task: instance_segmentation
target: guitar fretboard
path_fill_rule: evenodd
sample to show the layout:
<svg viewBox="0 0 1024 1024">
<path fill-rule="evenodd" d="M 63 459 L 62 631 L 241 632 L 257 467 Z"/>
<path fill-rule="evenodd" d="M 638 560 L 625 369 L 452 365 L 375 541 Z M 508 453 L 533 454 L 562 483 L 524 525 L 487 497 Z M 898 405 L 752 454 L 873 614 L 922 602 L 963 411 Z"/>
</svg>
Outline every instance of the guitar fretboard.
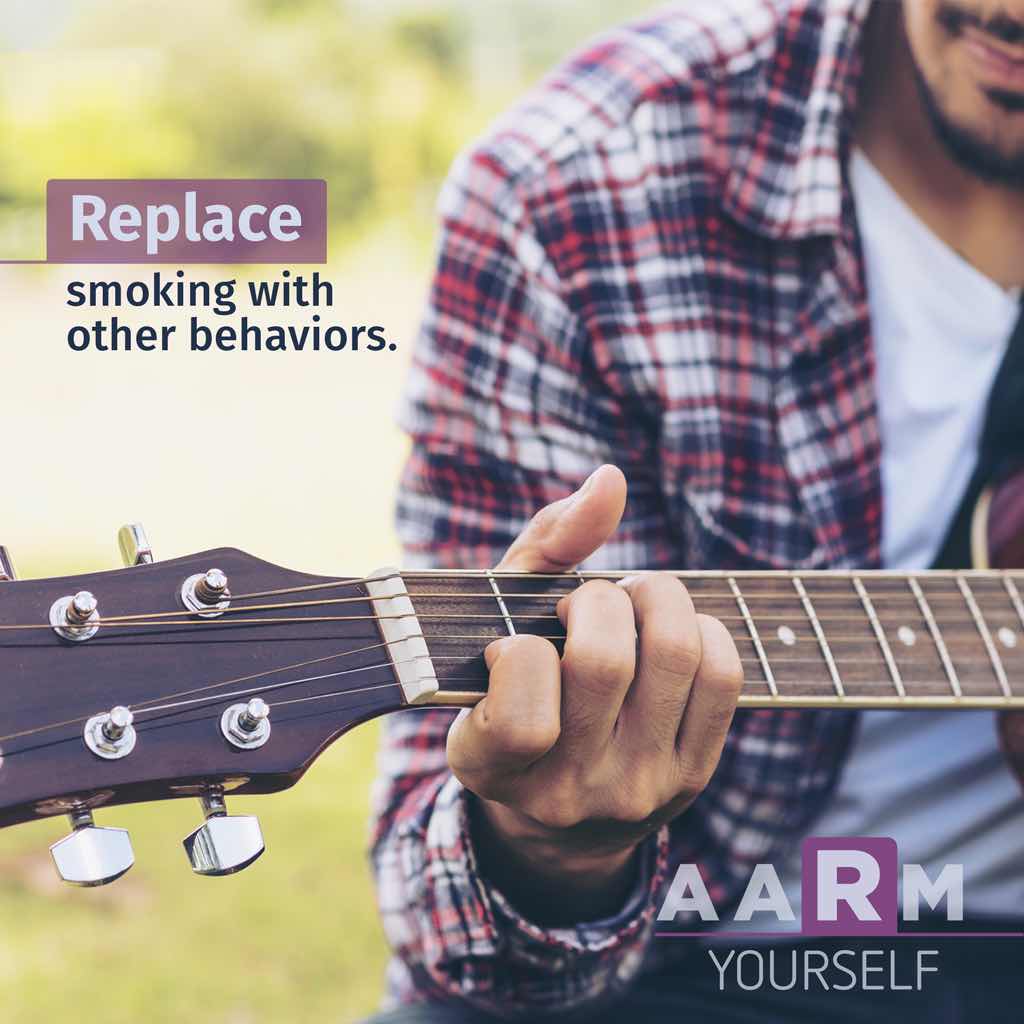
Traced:
<svg viewBox="0 0 1024 1024">
<path fill-rule="evenodd" d="M 734 638 L 746 672 L 741 704 L 752 706 L 1003 707 L 1024 705 L 1024 573 L 989 571 L 899 573 L 822 571 L 802 573 L 766 572 L 679 572 L 698 610 L 722 620 Z M 561 652 L 566 632 L 555 611 L 558 600 L 590 578 L 619 579 L 627 573 L 578 573 L 539 575 L 473 572 L 425 572 L 403 574 L 441 686 L 440 703 L 469 704 L 486 691 L 487 677 L 481 651 L 495 638 L 527 632 L 550 638 Z"/>
</svg>

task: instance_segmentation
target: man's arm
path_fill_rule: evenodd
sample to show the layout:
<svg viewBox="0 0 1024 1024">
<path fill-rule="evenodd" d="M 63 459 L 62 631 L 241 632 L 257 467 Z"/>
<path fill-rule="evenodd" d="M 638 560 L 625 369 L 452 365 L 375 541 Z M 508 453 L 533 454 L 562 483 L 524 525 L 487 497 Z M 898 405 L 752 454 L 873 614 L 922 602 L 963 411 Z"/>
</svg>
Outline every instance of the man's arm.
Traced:
<svg viewBox="0 0 1024 1024">
<path fill-rule="evenodd" d="M 383 763 L 392 773 L 383 796 L 374 853 L 384 925 L 420 997 L 464 998 L 490 1010 L 510 1015 L 562 1010 L 610 993 L 633 978 L 641 961 L 664 872 L 667 836 L 662 826 L 689 806 L 710 778 L 720 755 L 742 681 L 739 657 L 723 625 L 696 613 L 683 586 L 672 575 L 652 573 L 616 585 L 599 579 L 582 584 L 557 606 L 568 635 L 561 660 L 549 640 L 525 635 L 498 639 L 485 652 L 491 676 L 487 695 L 448 730 L 449 718 L 430 711 L 414 730 L 410 714 L 388 730 Z M 560 571 L 599 546 L 618 523 L 626 488 L 619 470 L 606 465 L 579 492 L 540 511 L 508 551 L 498 568 L 508 571 Z M 447 765 L 442 751 L 447 730 Z"/>
<path fill-rule="evenodd" d="M 646 580 L 624 589 L 601 584 L 582 587 L 558 609 L 570 636 L 565 665 L 545 642 L 523 636 L 490 649 L 491 692 L 472 714 L 463 715 L 448 747 L 457 774 L 448 770 L 444 739 L 453 716 L 444 712 L 409 712 L 386 725 L 374 856 L 383 921 L 397 955 L 405 996 L 462 998 L 506 1014 L 564 1009 L 601 996 L 632 979 L 641 963 L 665 866 L 668 831 L 659 825 L 688 803 L 714 765 L 738 690 L 738 669 L 721 627 L 697 618 L 680 584 Z M 586 335 L 531 228 L 527 200 L 491 152 L 463 161 L 444 192 L 441 252 L 403 418 L 414 444 L 401 489 L 399 523 L 410 566 L 485 567 L 504 557 L 503 567 L 535 570 L 579 562 L 608 539 L 593 564 L 659 566 L 678 562 L 673 530 L 663 514 L 656 478 L 656 442 L 635 414 L 621 407 L 591 361 Z M 607 468 L 570 508 L 562 499 L 597 465 L 614 459 L 631 479 L 628 502 L 620 473 Z M 668 739 L 688 730 L 699 738 L 685 748 Z M 691 693 L 710 697 L 692 702 L 689 726 L 682 725 Z M 550 504 L 520 538 L 515 537 L 539 508 Z M 641 777 L 629 770 L 650 754 Z"/>
</svg>

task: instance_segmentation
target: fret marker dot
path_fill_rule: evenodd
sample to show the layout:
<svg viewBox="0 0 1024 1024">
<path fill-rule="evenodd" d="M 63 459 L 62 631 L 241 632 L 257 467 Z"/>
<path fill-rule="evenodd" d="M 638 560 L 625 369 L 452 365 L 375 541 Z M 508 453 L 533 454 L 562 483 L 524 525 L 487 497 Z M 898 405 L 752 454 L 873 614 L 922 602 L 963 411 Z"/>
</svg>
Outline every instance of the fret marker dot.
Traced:
<svg viewBox="0 0 1024 1024">
<path fill-rule="evenodd" d="M 1008 627 L 1001 627 L 998 632 L 998 638 L 1005 648 L 1013 649 L 1017 646 L 1018 640 L 1016 632 Z"/>
<path fill-rule="evenodd" d="M 916 642 L 916 635 L 913 629 L 905 625 L 899 628 L 897 635 L 899 641 L 908 647 L 914 646 Z"/>
<path fill-rule="evenodd" d="M 778 638 L 785 646 L 792 646 L 796 643 L 797 639 L 796 635 L 792 629 L 788 626 L 782 624 L 777 631 Z"/>
</svg>

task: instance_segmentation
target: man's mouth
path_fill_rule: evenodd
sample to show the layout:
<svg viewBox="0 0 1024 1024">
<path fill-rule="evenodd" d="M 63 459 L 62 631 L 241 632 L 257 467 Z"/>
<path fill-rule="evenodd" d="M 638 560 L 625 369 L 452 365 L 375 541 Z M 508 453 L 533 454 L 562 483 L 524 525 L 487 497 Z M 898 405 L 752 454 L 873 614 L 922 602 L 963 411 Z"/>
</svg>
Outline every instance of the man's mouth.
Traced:
<svg viewBox="0 0 1024 1024">
<path fill-rule="evenodd" d="M 1024 88 L 1024 45 L 1010 45 L 994 38 L 990 34 L 969 26 L 962 31 L 962 39 L 973 61 L 981 73 L 986 86 L 1012 91 Z"/>
</svg>

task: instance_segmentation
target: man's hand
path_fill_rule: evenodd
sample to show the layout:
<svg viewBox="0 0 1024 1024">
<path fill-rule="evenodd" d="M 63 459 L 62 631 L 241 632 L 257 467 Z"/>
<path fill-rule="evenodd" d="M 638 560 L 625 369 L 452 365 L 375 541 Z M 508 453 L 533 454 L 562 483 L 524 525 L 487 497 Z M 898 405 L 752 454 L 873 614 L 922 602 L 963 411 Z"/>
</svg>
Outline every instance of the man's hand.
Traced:
<svg viewBox="0 0 1024 1024">
<path fill-rule="evenodd" d="M 589 581 L 561 600 L 556 610 L 568 633 L 562 658 L 546 639 L 523 635 L 496 640 L 485 652 L 490 674 L 488 695 L 455 722 L 448 739 L 448 759 L 455 776 L 479 798 L 474 808 L 475 844 L 483 872 L 527 915 L 542 924 L 566 924 L 610 914 L 619 908 L 632 880 L 632 853 L 641 839 L 684 810 L 704 789 L 717 765 L 742 684 L 742 666 L 732 639 L 721 622 L 696 612 L 684 585 L 668 574 L 650 573 L 617 584 L 602 580 Z M 540 510 L 497 567 L 506 571 L 559 572 L 572 567 L 601 546 L 617 528 L 625 505 L 626 483 L 617 467 L 603 466 L 574 495 Z"/>
</svg>

